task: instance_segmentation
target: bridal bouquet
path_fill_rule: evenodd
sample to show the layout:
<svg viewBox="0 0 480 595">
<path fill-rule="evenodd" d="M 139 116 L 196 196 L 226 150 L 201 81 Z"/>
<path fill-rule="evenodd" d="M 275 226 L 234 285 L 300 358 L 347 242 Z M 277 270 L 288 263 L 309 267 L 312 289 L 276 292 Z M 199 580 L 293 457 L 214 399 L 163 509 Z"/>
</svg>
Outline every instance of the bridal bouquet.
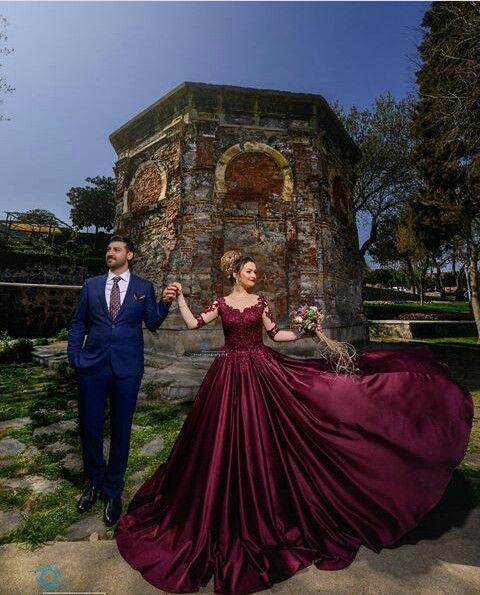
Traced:
<svg viewBox="0 0 480 595">
<path fill-rule="evenodd" d="M 320 340 L 321 350 L 321 355 L 333 362 L 336 373 L 353 374 L 359 371 L 356 362 L 356 351 L 354 346 L 346 342 L 341 342 L 330 338 L 323 332 L 322 325 L 324 318 L 324 313 L 320 311 L 318 307 L 302 304 L 297 310 L 290 313 L 291 324 L 293 328 L 302 333 L 309 334 L 315 333 Z"/>
</svg>

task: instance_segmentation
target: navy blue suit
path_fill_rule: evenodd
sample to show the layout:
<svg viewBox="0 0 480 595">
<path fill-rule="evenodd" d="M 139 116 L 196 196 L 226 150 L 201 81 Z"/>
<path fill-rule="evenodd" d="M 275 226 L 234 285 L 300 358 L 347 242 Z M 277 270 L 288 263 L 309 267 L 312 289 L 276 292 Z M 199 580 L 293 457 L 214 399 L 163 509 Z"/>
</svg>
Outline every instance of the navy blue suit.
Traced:
<svg viewBox="0 0 480 595">
<path fill-rule="evenodd" d="M 119 497 L 124 487 L 124 476 L 127 465 L 132 421 L 144 368 L 144 349 L 142 323 L 151 331 L 156 330 L 167 316 L 171 302 L 156 301 L 154 288 L 152 283 L 131 273 L 129 284 L 123 302 L 115 320 L 111 318 L 105 296 L 106 274 L 86 279 L 83 286 L 69 326 L 68 351 L 69 362 L 77 370 L 79 423 L 83 454 L 84 472 L 88 479 L 102 486 L 107 497 Z M 110 422 L 111 442 L 107 467 L 103 458 L 103 432 L 107 394 L 110 394 Z M 88 337 L 84 344 L 85 333 Z"/>
</svg>

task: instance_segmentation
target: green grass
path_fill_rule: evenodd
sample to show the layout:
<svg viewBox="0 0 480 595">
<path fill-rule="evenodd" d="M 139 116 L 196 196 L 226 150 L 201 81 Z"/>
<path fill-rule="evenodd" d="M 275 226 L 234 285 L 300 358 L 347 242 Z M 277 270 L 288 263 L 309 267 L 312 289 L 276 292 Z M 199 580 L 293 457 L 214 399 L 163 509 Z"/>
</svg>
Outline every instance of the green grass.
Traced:
<svg viewBox="0 0 480 595">
<path fill-rule="evenodd" d="M 0 420 L 29 415 L 33 422 L 23 427 L 3 431 L 0 437 L 7 436 L 15 437 L 27 446 L 36 446 L 40 452 L 29 460 L 20 454 L 12 458 L 10 464 L 0 470 L 0 477 L 20 477 L 26 475 L 41 475 L 53 480 L 62 479 L 61 485 L 50 495 L 36 494 L 27 489 L 12 489 L 0 488 L 0 510 L 18 508 L 25 517 L 19 528 L 0 538 L 0 543 L 24 542 L 35 548 L 65 535 L 67 528 L 84 517 L 76 512 L 76 500 L 84 485 L 83 475 L 70 476 L 61 466 L 65 453 L 52 453 L 45 450 L 45 446 L 60 439 L 73 447 L 71 452 L 81 454 L 78 430 L 70 430 L 62 434 L 33 436 L 33 431 L 37 426 L 52 423 L 52 420 L 76 418 L 76 407 L 67 407 L 67 401 L 76 398 L 76 388 L 74 379 L 68 375 L 64 377 L 31 365 L 0 365 L 0 384 L 3 389 L 0 404 Z M 125 480 L 125 496 L 130 499 L 134 494 L 134 486 L 131 480 L 133 474 L 140 471 L 144 479 L 149 478 L 169 456 L 183 424 L 183 417 L 191 409 L 191 402 L 175 402 L 160 400 L 152 400 L 139 403 L 134 415 L 130 454 Z M 462 349 L 434 340 L 429 340 L 430 347 L 434 350 L 436 356 L 447 364 L 456 380 L 472 391 L 476 406 L 480 408 L 480 366 L 474 365 L 475 351 L 471 349 Z M 163 449 L 155 455 L 141 455 L 141 448 L 160 434 L 163 440 Z M 480 452 L 480 422 L 476 420 L 467 452 L 472 453 Z M 461 465 L 458 470 L 468 479 L 480 477 L 480 470 L 471 466 Z M 101 517 L 102 505 L 99 500 L 91 513 Z M 109 423 L 107 414 L 104 436 L 109 436 Z M 480 505 L 480 491 L 475 487 L 476 503 Z"/>
<path fill-rule="evenodd" d="M 76 500 L 84 485 L 83 475 L 70 476 L 61 464 L 67 453 L 49 452 L 44 448 L 49 444 L 61 440 L 74 447 L 70 452 L 81 455 L 80 439 L 77 430 L 68 430 L 60 434 L 49 434 L 33 436 L 34 429 L 60 420 L 77 418 L 77 409 L 67 402 L 76 398 L 76 380 L 69 374 L 63 375 L 32 365 L 12 365 L 0 365 L 0 386 L 3 390 L 0 405 L 0 420 L 29 416 L 32 421 L 25 426 L 2 430 L 0 438 L 7 436 L 18 439 L 27 447 L 34 446 L 40 451 L 30 459 L 20 454 L 11 458 L 10 464 L 0 469 L 0 478 L 21 477 L 27 475 L 40 475 L 53 480 L 61 479 L 62 483 L 52 495 L 38 495 L 27 489 L 0 488 L 0 510 L 18 508 L 25 517 L 20 526 L 0 539 L 0 543 L 25 542 L 34 548 L 64 535 L 68 526 L 84 518 L 76 512 Z M 141 471 L 145 479 L 151 476 L 168 457 L 183 423 L 182 416 L 188 413 L 192 403 L 159 400 L 139 404 L 134 414 L 130 456 L 126 476 L 126 497 L 133 497 L 133 486 L 129 484 L 129 478 L 137 471 Z M 154 455 L 141 455 L 140 449 L 160 434 L 164 442 L 163 450 Z M 101 516 L 102 504 L 98 501 L 92 512 Z M 109 419 L 106 411 L 105 437 L 109 436 Z"/>
<path fill-rule="evenodd" d="M 76 511 L 76 502 L 78 489 L 74 486 L 65 482 L 58 487 L 52 494 L 38 496 L 32 500 L 29 510 L 20 526 L 2 538 L 2 543 L 15 542 L 23 542 L 28 544 L 33 548 L 39 547 L 53 540 L 58 536 L 62 536 L 68 527 L 79 519 L 79 515 Z"/>
<path fill-rule="evenodd" d="M 382 303 L 365 301 L 363 304 L 365 315 L 370 320 L 383 320 L 394 319 L 400 314 L 407 312 L 444 313 L 453 313 L 470 315 L 473 321 L 473 316 L 469 302 L 439 301 L 426 302 L 422 306 L 419 302 L 391 303 Z"/>
<path fill-rule="evenodd" d="M 474 336 L 475 337 L 445 337 L 431 338 L 425 339 L 417 338 L 411 341 L 412 343 L 419 342 L 426 343 L 436 345 L 453 346 L 457 346 L 478 347 L 480 351 L 480 344 L 478 341 L 478 337 Z M 378 340 L 383 341 L 383 338 Z"/>
</svg>

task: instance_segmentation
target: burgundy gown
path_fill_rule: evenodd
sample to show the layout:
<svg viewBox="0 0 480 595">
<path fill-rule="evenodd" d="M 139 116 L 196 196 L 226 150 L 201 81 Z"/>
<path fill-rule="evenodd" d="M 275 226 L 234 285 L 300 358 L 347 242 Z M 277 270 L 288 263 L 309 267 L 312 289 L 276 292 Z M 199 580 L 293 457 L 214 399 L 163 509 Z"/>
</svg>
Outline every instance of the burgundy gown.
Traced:
<svg viewBox="0 0 480 595">
<path fill-rule="evenodd" d="M 213 574 L 215 593 L 239 595 L 265 590 L 313 563 L 320 570 L 339 570 L 351 564 L 361 544 L 377 552 L 385 545 L 393 543 L 414 526 L 441 498 L 454 470 L 464 457 L 473 417 L 472 396 L 451 379 L 447 366 L 434 358 L 429 348 L 381 349 L 358 353 L 360 373 L 357 377 L 336 376 L 324 359 L 302 359 L 284 355 L 263 344 L 263 325 L 272 337 L 279 331 L 264 296 L 259 296 L 256 304 L 241 311 L 228 305 L 221 296 L 197 318 L 200 327 L 219 310 L 226 342 L 206 374 L 167 461 L 138 490 L 116 528 L 115 536 L 121 556 L 152 585 L 171 593 L 191 593 L 206 585 Z"/>
</svg>

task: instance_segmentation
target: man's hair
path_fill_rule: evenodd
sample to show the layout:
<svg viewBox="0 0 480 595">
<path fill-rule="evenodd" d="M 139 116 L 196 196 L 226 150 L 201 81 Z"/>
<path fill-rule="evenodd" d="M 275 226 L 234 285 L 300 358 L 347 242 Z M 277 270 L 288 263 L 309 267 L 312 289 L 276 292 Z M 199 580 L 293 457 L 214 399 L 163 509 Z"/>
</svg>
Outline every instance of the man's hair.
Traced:
<svg viewBox="0 0 480 595">
<path fill-rule="evenodd" d="M 131 239 L 128 237 L 120 235 L 114 235 L 110 238 L 109 243 L 114 242 L 123 242 L 126 244 L 127 250 L 134 253 L 135 252 L 135 248 L 133 243 Z"/>
</svg>

